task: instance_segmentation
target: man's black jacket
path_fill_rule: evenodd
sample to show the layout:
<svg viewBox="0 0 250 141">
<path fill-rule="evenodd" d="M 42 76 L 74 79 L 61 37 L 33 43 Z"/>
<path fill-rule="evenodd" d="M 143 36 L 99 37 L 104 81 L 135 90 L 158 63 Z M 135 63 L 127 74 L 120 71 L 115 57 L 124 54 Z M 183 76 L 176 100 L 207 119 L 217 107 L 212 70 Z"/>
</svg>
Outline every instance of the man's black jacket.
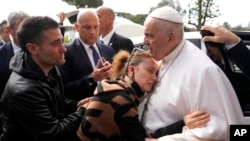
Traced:
<svg viewBox="0 0 250 141">
<path fill-rule="evenodd" d="M 80 108 L 79 110 L 68 115 L 66 115 L 66 111 L 67 105 L 64 96 L 62 83 L 59 74 L 59 72 L 55 66 L 49 73 L 50 77 L 46 77 L 42 71 L 36 63 L 27 55 L 22 51 L 15 55 L 12 59 L 10 63 L 10 68 L 12 71 L 12 73 L 4 91 L 1 100 L 1 105 L 4 117 L 3 118 L 3 126 L 5 130 L 4 139 L 7 141 L 21 140 L 26 141 L 71 141 L 75 137 L 76 131 L 81 123 L 82 117 L 85 111 L 85 108 Z"/>
</svg>

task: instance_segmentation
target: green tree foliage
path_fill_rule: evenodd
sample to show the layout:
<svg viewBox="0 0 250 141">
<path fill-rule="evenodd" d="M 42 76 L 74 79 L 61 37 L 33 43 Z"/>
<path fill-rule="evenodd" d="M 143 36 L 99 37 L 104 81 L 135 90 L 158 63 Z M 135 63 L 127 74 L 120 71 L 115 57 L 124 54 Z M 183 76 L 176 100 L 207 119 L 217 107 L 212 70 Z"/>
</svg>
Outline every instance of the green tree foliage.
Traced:
<svg viewBox="0 0 250 141">
<path fill-rule="evenodd" d="M 131 20 L 136 23 L 143 25 L 145 20 L 147 16 L 147 14 L 139 14 L 137 15 L 133 18 Z"/>
<path fill-rule="evenodd" d="M 187 17 L 187 23 L 193 26 L 198 30 L 208 21 L 216 17 L 220 16 L 219 6 L 215 4 L 217 0 L 188 0 L 190 1 L 187 8 L 185 6 L 185 8 L 181 6 L 179 0 L 162 0 L 156 7 L 152 7 L 150 10 L 150 12 L 155 9 L 164 6 L 169 6 L 177 10 L 184 18 Z M 185 30 L 189 30 L 187 31 L 194 30 L 187 27 L 185 27 Z"/>
<path fill-rule="evenodd" d="M 250 29 L 250 23 L 249 21 L 247 28 L 249 31 Z"/>
<path fill-rule="evenodd" d="M 67 36 L 66 35 L 63 39 L 63 43 L 69 43 L 70 41 L 69 37 Z"/>
<path fill-rule="evenodd" d="M 231 28 L 231 30 L 238 31 L 250 31 L 250 28 L 246 26 L 245 27 L 241 25 L 237 25 L 237 26 Z"/>
<path fill-rule="evenodd" d="M 182 14 L 185 14 L 186 11 L 185 10 L 181 8 L 181 6 L 179 2 L 179 0 L 163 0 L 155 7 L 150 8 L 149 13 L 153 11 L 155 9 L 159 7 L 165 6 L 169 6 L 172 7 Z M 132 15 L 128 13 L 126 13 L 120 12 L 116 14 L 119 16 L 121 16 L 130 20 L 136 23 L 143 25 L 144 22 L 148 14 L 142 14 Z"/>
<path fill-rule="evenodd" d="M 119 12 L 117 12 L 116 15 L 121 17 L 126 18 L 136 23 L 143 25 L 144 22 L 147 15 L 148 14 L 143 14 L 133 15 L 129 13 Z"/>
<path fill-rule="evenodd" d="M 188 6 L 189 8 L 187 15 L 188 13 L 188 24 L 194 25 L 198 31 L 207 21 L 208 21 L 216 17 L 219 17 L 220 15 L 219 5 L 217 5 L 215 4 L 217 0 L 191 0 Z"/>
<path fill-rule="evenodd" d="M 103 5 L 103 0 L 62 0 L 64 1 L 71 5 L 74 5 L 78 8 L 84 8 L 86 7 L 95 8 L 99 6 Z"/>
<path fill-rule="evenodd" d="M 231 29 L 231 27 L 229 23 L 228 22 L 224 22 L 223 25 L 225 28 L 230 29 Z"/>
<path fill-rule="evenodd" d="M 154 9 L 165 6 L 169 6 L 173 8 L 179 12 L 179 13 L 183 14 L 187 13 L 186 12 L 184 8 L 183 10 L 180 4 L 179 0 L 163 0 L 159 3 L 157 3 L 159 4 L 155 7 L 150 8 L 150 11 L 148 12 L 152 12 Z"/>
</svg>

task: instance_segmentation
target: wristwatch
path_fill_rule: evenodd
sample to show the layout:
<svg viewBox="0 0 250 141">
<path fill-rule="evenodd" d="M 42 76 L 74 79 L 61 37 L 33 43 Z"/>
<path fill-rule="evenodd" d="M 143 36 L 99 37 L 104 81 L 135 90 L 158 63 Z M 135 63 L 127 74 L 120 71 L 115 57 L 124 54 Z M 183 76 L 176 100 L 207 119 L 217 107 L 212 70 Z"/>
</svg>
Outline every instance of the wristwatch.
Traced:
<svg viewBox="0 0 250 141">
<path fill-rule="evenodd" d="M 95 84 L 95 81 L 91 73 L 88 77 L 89 84 L 92 85 L 94 82 Z"/>
</svg>

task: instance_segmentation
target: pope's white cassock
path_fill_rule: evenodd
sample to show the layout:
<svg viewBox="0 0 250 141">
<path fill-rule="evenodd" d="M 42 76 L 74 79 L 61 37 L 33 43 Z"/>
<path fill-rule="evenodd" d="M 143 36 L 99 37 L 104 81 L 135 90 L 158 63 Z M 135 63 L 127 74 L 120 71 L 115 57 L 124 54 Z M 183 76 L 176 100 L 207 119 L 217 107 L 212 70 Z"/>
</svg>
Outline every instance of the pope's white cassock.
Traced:
<svg viewBox="0 0 250 141">
<path fill-rule="evenodd" d="M 231 124 L 243 124 L 244 119 L 242 111 L 235 92 L 230 82 L 220 68 L 210 60 L 207 55 L 191 43 L 191 42 L 183 40 L 179 46 L 176 49 L 163 59 L 158 78 L 159 80 L 156 85 L 149 98 L 147 108 L 144 112 L 142 119 L 142 123 L 146 128 L 148 132 L 153 132 L 158 129 L 182 119 L 190 112 L 201 110 L 205 111 L 210 114 L 210 120 L 206 126 L 202 128 L 189 129 L 185 126 L 182 133 L 170 135 L 159 138 L 160 141 L 170 141 L 174 140 L 183 141 L 210 140 L 229 140 L 229 128 Z"/>
</svg>

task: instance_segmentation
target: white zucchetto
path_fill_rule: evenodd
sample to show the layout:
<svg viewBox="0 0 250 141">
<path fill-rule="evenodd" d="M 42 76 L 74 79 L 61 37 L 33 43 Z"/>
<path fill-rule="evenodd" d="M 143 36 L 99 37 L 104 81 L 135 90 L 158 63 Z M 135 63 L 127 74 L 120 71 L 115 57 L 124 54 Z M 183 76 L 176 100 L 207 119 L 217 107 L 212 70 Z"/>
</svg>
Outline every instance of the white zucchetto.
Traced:
<svg viewBox="0 0 250 141">
<path fill-rule="evenodd" d="M 170 21 L 177 23 L 183 23 L 183 20 L 181 15 L 174 9 L 170 7 L 164 6 L 165 7 L 158 8 L 151 12 L 148 16 L 151 17 L 160 19 Z"/>
</svg>

